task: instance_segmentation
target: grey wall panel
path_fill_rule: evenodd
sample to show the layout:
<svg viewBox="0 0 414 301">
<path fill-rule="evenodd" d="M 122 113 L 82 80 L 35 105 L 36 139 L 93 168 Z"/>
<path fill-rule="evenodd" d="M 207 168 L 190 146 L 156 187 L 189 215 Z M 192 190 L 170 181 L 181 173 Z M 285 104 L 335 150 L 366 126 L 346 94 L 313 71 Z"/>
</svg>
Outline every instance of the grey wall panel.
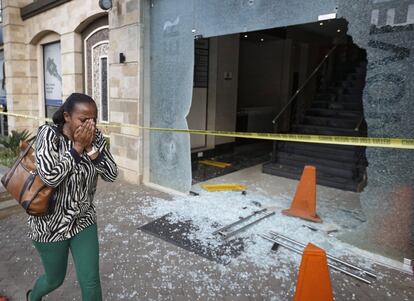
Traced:
<svg viewBox="0 0 414 301">
<path fill-rule="evenodd" d="M 153 1 L 151 9 L 151 85 L 150 126 L 155 127 L 178 128 L 187 129 L 186 117 L 191 104 L 194 60 L 194 42 L 192 31 L 193 10 L 191 0 L 172 1 L 168 0 Z M 188 134 L 162 132 L 150 132 L 150 181 L 154 183 L 180 191 L 187 192 L 191 189 L 191 180 L 190 139 Z"/>
<path fill-rule="evenodd" d="M 338 5 L 338 0 L 287 0 L 207 0 L 194 0 L 194 8 L 195 16 L 194 27 L 197 31 L 197 33 L 207 37 L 249 31 L 314 22 L 318 20 L 318 16 L 335 12 Z"/>
</svg>

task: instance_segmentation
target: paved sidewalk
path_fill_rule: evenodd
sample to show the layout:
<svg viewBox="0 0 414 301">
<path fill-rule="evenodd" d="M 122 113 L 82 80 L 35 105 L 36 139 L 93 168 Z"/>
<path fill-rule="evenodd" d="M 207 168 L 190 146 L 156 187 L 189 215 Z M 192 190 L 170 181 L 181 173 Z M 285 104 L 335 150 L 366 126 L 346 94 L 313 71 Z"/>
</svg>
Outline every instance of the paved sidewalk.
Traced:
<svg viewBox="0 0 414 301">
<path fill-rule="evenodd" d="M 104 299 L 108 301 L 127 300 L 292 300 L 296 279 L 296 272 L 300 257 L 294 265 L 291 261 L 284 261 L 276 256 L 270 258 L 279 262 L 280 270 L 266 266 L 257 266 L 243 259 L 237 259 L 225 266 L 210 261 L 135 229 L 153 219 L 143 215 L 140 209 L 150 205 L 152 198 L 165 198 L 167 203 L 171 197 L 142 186 L 131 185 L 119 182 L 109 183 L 100 182 L 96 196 L 101 252 L 101 277 Z M 22 212 L 16 215 L 0 220 L 0 293 L 9 296 L 11 301 L 24 300 L 24 293 L 33 283 L 42 270 L 39 258 L 26 233 L 26 215 Z M 381 276 L 372 286 L 361 283 L 336 272 L 331 273 L 335 300 L 414 300 L 414 280 L 411 276 L 376 266 L 376 270 Z M 64 285 L 43 300 L 81 300 L 73 265 L 71 259 Z"/>
</svg>

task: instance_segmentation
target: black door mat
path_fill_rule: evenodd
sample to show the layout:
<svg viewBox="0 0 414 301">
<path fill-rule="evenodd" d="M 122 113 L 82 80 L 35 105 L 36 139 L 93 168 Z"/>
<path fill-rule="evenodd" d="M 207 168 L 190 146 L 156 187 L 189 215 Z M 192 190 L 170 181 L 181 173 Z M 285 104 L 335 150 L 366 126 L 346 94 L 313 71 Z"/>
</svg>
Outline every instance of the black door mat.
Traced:
<svg viewBox="0 0 414 301">
<path fill-rule="evenodd" d="M 200 229 L 195 225 L 193 224 L 191 220 L 174 223 L 168 220 L 168 214 L 142 226 L 137 228 L 147 233 L 155 236 L 184 249 L 194 253 L 207 259 L 222 264 L 226 264 L 230 263 L 231 259 L 240 255 L 244 249 L 244 242 L 242 238 L 223 241 L 219 246 L 201 242 L 200 240 L 191 238 L 191 233 Z"/>
</svg>

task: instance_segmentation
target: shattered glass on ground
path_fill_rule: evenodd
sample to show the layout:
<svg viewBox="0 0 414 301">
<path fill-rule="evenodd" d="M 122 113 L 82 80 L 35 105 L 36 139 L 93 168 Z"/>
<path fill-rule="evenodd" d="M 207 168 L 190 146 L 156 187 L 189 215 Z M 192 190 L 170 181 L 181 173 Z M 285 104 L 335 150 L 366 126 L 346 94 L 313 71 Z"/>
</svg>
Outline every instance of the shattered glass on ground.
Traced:
<svg viewBox="0 0 414 301">
<path fill-rule="evenodd" d="M 185 249 L 212 261 L 224 264 L 228 264 L 232 258 L 240 255 L 243 250 L 243 240 L 241 239 L 227 241 L 219 245 L 206 244 L 194 237 L 193 233 L 199 230 L 198 226 L 193 224 L 192 220 L 178 221 L 171 221 L 171 214 L 166 215 L 138 228 L 141 230 Z"/>
<path fill-rule="evenodd" d="M 180 212 L 176 216 L 192 217 L 194 224 L 204 225 L 200 221 L 206 216 L 225 224 L 254 209 L 258 206 L 250 203 L 254 200 L 265 206 L 278 200 L 258 194 L 243 196 L 236 194 L 206 193 L 197 202 L 198 197 L 177 198 L 173 200 L 168 196 L 145 187 L 120 183 L 111 184 L 99 182 L 96 198 L 100 247 L 100 266 L 104 300 L 212 300 L 216 301 L 241 300 L 292 300 L 295 288 L 297 273 L 301 257 L 281 248 L 275 254 L 271 252 L 272 243 L 258 238 L 253 232 L 259 232 L 271 229 L 285 233 L 291 233 L 293 237 L 305 243 L 308 239 L 336 254 L 344 254 L 346 245 L 338 243 L 335 238 L 326 238 L 320 233 L 303 228 L 301 220 L 275 215 L 240 235 L 251 240 L 242 255 L 231 260 L 230 264 L 224 265 L 213 262 L 138 230 L 138 227 L 170 212 Z M 0 221 L 0 293 L 4 293 L 14 300 L 24 300 L 25 292 L 42 272 L 40 260 L 26 233 L 25 212 Z M 347 260 L 374 269 L 380 278 L 371 285 L 363 284 L 335 271 L 331 271 L 331 279 L 335 300 L 383 300 L 408 301 L 414 298 L 413 276 L 360 261 L 351 255 Z M 76 280 L 75 270 L 71 258 L 64 284 L 43 300 L 81 301 L 79 286 Z M 194 233 L 200 238 L 208 236 L 211 232 L 210 223 L 206 223 L 206 228 Z M 248 207 L 240 212 L 237 206 L 237 199 Z M 202 208 L 197 209 L 198 202 L 205 204 L 204 213 Z M 217 201 L 209 204 L 213 197 L 220 200 L 221 206 Z"/>
</svg>

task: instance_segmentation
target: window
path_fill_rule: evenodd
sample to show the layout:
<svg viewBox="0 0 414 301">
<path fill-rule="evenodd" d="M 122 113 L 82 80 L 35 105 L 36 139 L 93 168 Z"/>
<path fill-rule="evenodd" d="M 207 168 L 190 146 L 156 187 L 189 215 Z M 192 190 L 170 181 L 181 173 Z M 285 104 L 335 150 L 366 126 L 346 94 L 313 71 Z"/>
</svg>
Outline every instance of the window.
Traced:
<svg viewBox="0 0 414 301">
<path fill-rule="evenodd" d="M 47 118 L 51 118 L 55 112 L 62 103 L 62 87 L 61 64 L 61 47 L 60 42 L 56 42 L 52 43 L 43 45 L 43 64 L 44 86 L 45 115 Z"/>
<path fill-rule="evenodd" d="M 101 120 L 104 121 L 108 121 L 108 58 L 104 56 L 103 56 L 101 57 L 100 58 L 100 96 L 101 102 L 100 106 L 101 110 Z"/>
</svg>

